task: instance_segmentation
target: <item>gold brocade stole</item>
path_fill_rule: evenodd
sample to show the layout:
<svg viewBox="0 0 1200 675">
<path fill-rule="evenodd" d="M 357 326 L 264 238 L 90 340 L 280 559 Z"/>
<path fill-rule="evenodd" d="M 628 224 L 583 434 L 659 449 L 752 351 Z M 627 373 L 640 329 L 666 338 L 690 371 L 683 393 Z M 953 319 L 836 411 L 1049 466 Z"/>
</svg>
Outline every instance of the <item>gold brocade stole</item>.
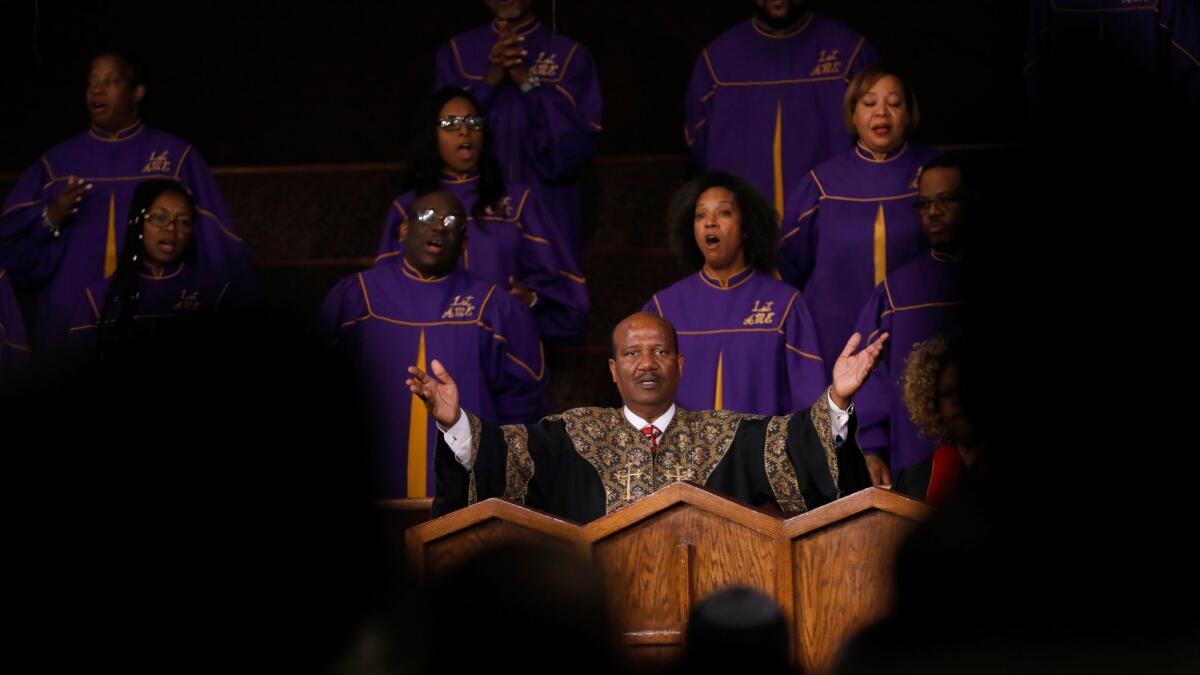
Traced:
<svg viewBox="0 0 1200 675">
<path fill-rule="evenodd" d="M 740 423 L 748 416 L 727 411 L 690 412 L 677 407 L 674 419 L 659 440 L 657 450 L 652 452 L 645 437 L 627 421 L 621 409 L 583 408 L 568 410 L 560 416 L 577 453 L 596 470 L 606 493 L 606 513 L 610 513 L 653 493 L 670 484 L 682 480 L 704 485 L 730 448 Z"/>
</svg>

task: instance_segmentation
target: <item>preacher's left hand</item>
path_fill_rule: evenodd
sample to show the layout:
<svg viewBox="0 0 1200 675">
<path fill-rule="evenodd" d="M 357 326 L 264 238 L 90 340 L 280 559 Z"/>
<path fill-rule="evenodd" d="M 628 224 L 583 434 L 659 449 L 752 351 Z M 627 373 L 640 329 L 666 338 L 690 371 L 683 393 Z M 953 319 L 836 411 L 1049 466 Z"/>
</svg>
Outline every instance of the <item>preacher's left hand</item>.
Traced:
<svg viewBox="0 0 1200 675">
<path fill-rule="evenodd" d="M 861 387 L 881 356 L 883 345 L 889 337 L 888 333 L 883 333 L 872 343 L 860 351 L 854 353 L 863 338 L 857 331 L 849 339 L 834 366 L 831 394 L 834 403 L 845 410 L 850 401 Z"/>
</svg>

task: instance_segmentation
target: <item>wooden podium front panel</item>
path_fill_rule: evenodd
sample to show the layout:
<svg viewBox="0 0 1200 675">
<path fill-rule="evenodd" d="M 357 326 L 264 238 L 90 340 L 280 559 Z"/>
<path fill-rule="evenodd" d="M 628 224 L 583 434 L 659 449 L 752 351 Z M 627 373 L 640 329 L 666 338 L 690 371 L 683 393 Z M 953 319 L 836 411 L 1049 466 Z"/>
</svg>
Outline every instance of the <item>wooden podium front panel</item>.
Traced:
<svg viewBox="0 0 1200 675">
<path fill-rule="evenodd" d="M 681 502 L 592 543 L 592 558 L 613 598 L 612 607 L 622 626 L 624 642 L 635 650 L 632 656 L 640 663 L 665 661 L 677 655 L 681 647 L 688 614 L 694 603 L 721 588 L 735 584 L 749 585 L 775 597 L 778 574 L 775 537 L 689 503 Z"/>
<path fill-rule="evenodd" d="M 486 550 L 505 545 L 526 544 L 577 550 L 576 543 L 499 518 L 490 518 L 424 544 L 422 553 L 423 569 L 438 573 L 447 571 Z"/>
<path fill-rule="evenodd" d="M 914 520 L 885 511 L 871 509 L 804 535 L 792 541 L 792 559 L 795 599 L 793 628 L 800 664 L 807 673 L 827 673 L 838 651 L 859 631 L 882 617 L 890 609 L 892 594 L 892 567 L 898 546 L 915 525 Z"/>
</svg>

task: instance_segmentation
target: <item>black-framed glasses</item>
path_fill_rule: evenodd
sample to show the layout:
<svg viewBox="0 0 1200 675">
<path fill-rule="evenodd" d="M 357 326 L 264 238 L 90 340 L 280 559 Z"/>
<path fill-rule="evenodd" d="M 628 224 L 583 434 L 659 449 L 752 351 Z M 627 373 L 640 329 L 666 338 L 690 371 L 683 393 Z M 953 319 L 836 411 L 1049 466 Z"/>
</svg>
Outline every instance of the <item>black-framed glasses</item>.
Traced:
<svg viewBox="0 0 1200 675">
<path fill-rule="evenodd" d="M 445 230 L 453 232 L 460 232 L 465 226 L 465 219 L 455 214 L 448 214 L 440 218 L 440 224 Z M 434 209 L 428 208 L 418 212 L 416 216 L 418 221 L 429 226 L 436 226 L 439 222 L 439 217 Z"/>
<path fill-rule="evenodd" d="M 164 230 L 173 222 L 178 232 L 185 233 L 192 232 L 194 227 L 192 216 L 188 214 L 180 214 L 172 215 L 165 211 L 151 211 L 145 214 L 145 222 L 160 231 Z"/>
<path fill-rule="evenodd" d="M 951 207 L 958 207 L 964 199 L 961 195 L 940 195 L 931 199 L 919 198 L 912 203 L 913 208 L 918 212 L 923 212 L 929 209 L 933 205 L 937 205 L 939 209 L 945 210 Z"/>
<path fill-rule="evenodd" d="M 439 129 L 449 131 L 457 131 L 465 121 L 468 129 L 475 131 L 483 130 L 485 118 L 480 115 L 470 115 L 466 116 L 456 115 L 439 118 Z"/>
</svg>

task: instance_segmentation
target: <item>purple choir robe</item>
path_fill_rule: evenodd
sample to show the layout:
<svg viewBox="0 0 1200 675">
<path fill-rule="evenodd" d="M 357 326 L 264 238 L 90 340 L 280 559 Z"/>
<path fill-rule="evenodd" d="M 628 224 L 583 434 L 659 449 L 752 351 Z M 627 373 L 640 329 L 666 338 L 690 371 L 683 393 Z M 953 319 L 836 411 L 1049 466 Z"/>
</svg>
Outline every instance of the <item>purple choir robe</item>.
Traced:
<svg viewBox="0 0 1200 675">
<path fill-rule="evenodd" d="M 852 147 L 855 142 L 843 125 L 843 99 L 849 81 L 858 71 L 879 61 L 874 49 L 861 34 L 835 20 L 813 14 L 789 36 L 777 37 L 761 32 L 753 19 L 737 25 L 719 36 L 703 50 L 694 67 L 685 104 L 685 139 L 701 169 L 729 171 L 750 181 L 782 214 L 787 196 L 814 165 Z"/>
<path fill-rule="evenodd" d="M 489 136 L 508 179 L 533 187 L 553 219 L 555 230 L 564 240 L 577 266 L 581 263 L 582 237 L 578 177 L 595 152 L 596 137 L 601 129 L 603 103 L 597 74 L 589 49 L 569 37 L 555 33 L 536 20 L 518 31 L 523 36 L 528 72 L 541 82 L 525 94 L 508 79 L 495 88 L 483 81 L 489 66 L 489 54 L 498 34 L 494 22 L 457 35 L 439 49 L 436 58 L 435 87 L 456 86 L 470 91 L 484 109 Z"/>
<path fill-rule="evenodd" d="M 230 308 L 241 296 L 233 286 L 233 280 L 213 278 L 196 266 L 182 261 L 177 261 L 156 274 L 147 266 L 140 277 L 138 306 L 134 319 L 136 332 L 143 335 L 153 334 L 167 324 L 200 317 Z M 68 328 L 61 343 L 66 352 L 81 357 L 89 357 L 95 354 L 97 347 L 97 330 L 112 279 L 103 279 L 85 288 L 77 297 L 68 320 Z M 58 353 L 60 340 L 53 340 L 50 348 Z"/>
<path fill-rule="evenodd" d="M 550 226 L 550 219 L 533 190 L 514 183 L 506 183 L 507 193 L 503 199 L 503 213 L 495 214 L 489 209 L 481 227 L 471 213 L 478 199 L 478 176 L 465 179 L 445 179 L 442 187 L 456 197 L 468 214 L 467 237 L 459 266 L 482 279 L 507 289 L 509 276 L 519 279 L 539 296 L 533 311 L 542 338 L 549 342 L 571 341 L 580 338 L 585 331 L 589 302 L 585 281 L 562 239 Z M 380 258 L 402 255 L 403 243 L 399 238 L 400 224 L 407 219 L 416 200 L 415 193 L 409 192 L 397 198 L 389 209 L 379 249 Z"/>
<path fill-rule="evenodd" d="M 857 330 L 870 339 L 884 331 L 890 335 L 876 368 L 855 397 L 855 405 L 858 418 L 857 440 L 864 453 L 881 455 L 888 462 L 893 476 L 908 467 L 932 455 L 938 440 L 922 437 L 910 417 L 902 395 L 905 363 L 915 344 L 939 336 L 956 332 L 964 299 L 961 266 L 959 259 L 930 251 L 895 269 L 875 291 L 860 313 Z"/>
<path fill-rule="evenodd" d="M 24 321 L 6 270 L 0 269 L 0 370 L 23 363 L 29 358 L 30 350 L 25 331 Z"/>
<path fill-rule="evenodd" d="M 1094 67 L 1097 55 L 1111 56 L 1118 60 L 1128 76 L 1136 78 L 1144 85 L 1175 98 L 1194 112 L 1200 112 L 1200 4 L 1195 0 L 1031 0 L 1024 73 L 1030 115 L 1037 118 L 1059 89 L 1059 81 L 1078 78 L 1079 68 Z M 1061 105 L 1072 105 L 1075 101 L 1064 101 Z"/>
<path fill-rule="evenodd" d="M 889 271 L 924 252 L 928 247 L 921 231 L 920 218 L 912 206 L 917 194 L 917 179 L 920 167 L 938 153 L 907 143 L 881 161 L 876 159 L 860 146 L 817 165 L 789 197 L 782 225 L 779 268 L 784 280 L 802 289 L 815 320 L 828 374 L 854 328 L 860 309 Z"/>
<path fill-rule="evenodd" d="M 644 310 L 666 318 L 677 330 L 680 351 L 685 357 L 685 366 L 676 399 L 682 407 L 693 410 L 716 409 L 768 416 L 789 414 L 811 405 L 828 385 L 813 320 L 801 294 L 794 287 L 749 268 L 723 283 L 702 270 L 653 295 Z"/>
<path fill-rule="evenodd" d="M 240 291 L 253 293 L 254 281 L 248 253 L 238 237 L 208 167 L 197 151 L 188 142 L 139 122 L 122 132 L 106 135 L 92 129 L 50 149 L 18 179 L 0 213 L 0 265 L 7 265 L 16 285 L 38 288 L 34 331 L 35 343 L 62 335 L 69 327 L 69 316 L 84 289 L 113 274 L 124 239 L 129 206 L 137 182 L 148 179 L 178 180 L 194 197 L 198 210 L 194 243 L 203 265 L 215 275 L 229 278 Z M 76 213 L 62 224 L 60 236 L 54 237 L 41 223 L 43 210 L 64 188 L 70 175 L 93 184 Z"/>
<path fill-rule="evenodd" d="M 478 412 L 480 417 L 498 424 L 533 422 L 544 412 L 544 391 L 547 380 L 542 348 L 530 310 L 499 287 L 460 269 L 444 277 L 424 277 L 402 257 L 392 258 L 338 282 L 327 296 L 321 310 L 319 332 L 351 354 L 362 373 L 366 396 L 376 419 L 376 440 L 381 451 L 382 469 L 381 486 L 386 498 L 421 498 L 434 495 L 433 461 L 439 432 L 431 416 L 405 385 L 410 365 L 426 370 L 435 358 L 443 364 L 457 383 L 462 407 Z"/>
</svg>

